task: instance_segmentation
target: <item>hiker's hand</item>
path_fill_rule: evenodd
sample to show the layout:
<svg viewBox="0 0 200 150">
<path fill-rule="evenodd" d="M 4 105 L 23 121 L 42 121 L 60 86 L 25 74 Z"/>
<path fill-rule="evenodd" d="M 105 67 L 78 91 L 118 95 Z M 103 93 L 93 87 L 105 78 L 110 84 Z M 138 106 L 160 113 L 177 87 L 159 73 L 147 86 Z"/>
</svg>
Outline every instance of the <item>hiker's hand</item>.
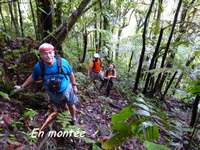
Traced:
<svg viewBox="0 0 200 150">
<path fill-rule="evenodd" d="M 78 92 L 77 86 L 75 86 L 77 85 L 73 86 L 73 90 L 76 95 Z"/>
<path fill-rule="evenodd" d="M 19 85 L 15 85 L 14 88 L 13 92 L 16 93 L 22 91 L 24 88 L 23 87 Z"/>
</svg>

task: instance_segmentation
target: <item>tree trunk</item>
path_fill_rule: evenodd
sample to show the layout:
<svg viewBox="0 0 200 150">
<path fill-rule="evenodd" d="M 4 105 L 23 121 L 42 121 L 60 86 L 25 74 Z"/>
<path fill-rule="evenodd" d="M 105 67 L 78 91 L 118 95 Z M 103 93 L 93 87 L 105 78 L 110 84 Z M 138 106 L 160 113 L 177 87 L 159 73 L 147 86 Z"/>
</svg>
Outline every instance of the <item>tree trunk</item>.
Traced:
<svg viewBox="0 0 200 150">
<path fill-rule="evenodd" d="M 81 62 L 82 63 L 84 63 L 86 55 L 87 49 L 87 44 L 88 34 L 86 28 L 85 31 L 83 34 L 83 40 L 84 50 L 83 48 L 84 52 L 83 50 L 83 56 Z"/>
<path fill-rule="evenodd" d="M 98 52 L 98 48 L 99 50 L 98 45 L 98 36 L 97 27 L 98 29 L 97 24 L 97 19 L 96 8 L 95 11 L 95 21 L 94 25 L 95 31 L 94 36 L 95 40 L 94 38 L 95 44 L 96 52 Z"/>
<path fill-rule="evenodd" d="M 192 114 L 190 124 L 191 127 L 193 127 L 196 121 L 196 119 L 198 111 L 198 105 L 200 100 L 200 96 L 198 95 L 197 95 L 194 101 L 192 108 Z"/>
<path fill-rule="evenodd" d="M 149 70 L 149 71 L 153 69 L 155 69 L 152 67 L 156 67 L 154 66 L 155 62 L 155 61 L 159 53 L 159 50 L 163 34 L 164 29 L 162 28 L 161 28 L 157 43 L 155 50 L 150 63 Z M 143 92 L 145 95 L 149 86 L 149 82 L 151 77 L 151 73 L 149 72 L 148 73 L 145 84 L 143 91 Z"/>
<path fill-rule="evenodd" d="M 118 38 L 116 47 L 115 56 L 115 60 L 118 61 L 119 53 L 120 37 L 121 39 L 122 28 L 120 27 L 118 31 Z"/>
<path fill-rule="evenodd" d="M 163 0 L 159 0 L 158 8 L 159 6 L 157 16 L 157 20 L 160 20 L 162 11 L 163 7 L 162 9 Z"/>
<path fill-rule="evenodd" d="M 4 32 L 7 32 L 6 26 L 4 18 L 2 11 L 1 4 L 0 6 L 0 13 L 2 20 L 4 28 Z"/>
<path fill-rule="evenodd" d="M 19 0 L 17 2 L 18 6 L 18 10 L 19 16 L 20 20 L 19 18 L 21 31 L 21 36 L 24 37 L 24 32 L 23 25 L 23 21 L 21 20 L 23 20 L 21 11 L 20 4 Z"/>
<path fill-rule="evenodd" d="M 178 72 L 177 70 L 172 77 L 168 85 L 167 85 L 165 90 L 162 96 L 161 95 L 161 99 L 165 99 L 164 98 L 168 91 L 172 83 L 175 78 L 175 77 Z"/>
<path fill-rule="evenodd" d="M 12 5 L 13 3 L 13 7 L 14 15 L 13 13 L 14 17 L 15 21 L 14 21 L 16 24 L 18 35 L 19 37 L 20 35 L 20 31 L 19 27 L 18 16 L 17 5 L 17 1 L 13 1 Z"/>
<path fill-rule="evenodd" d="M 56 24 L 56 27 L 60 27 L 58 26 L 61 25 L 62 21 L 61 19 L 62 15 L 62 9 L 63 1 L 57 1 L 56 4 L 55 14 L 55 18 L 56 22 L 55 20 Z"/>
<path fill-rule="evenodd" d="M 183 73 L 181 73 L 177 80 L 177 81 L 174 87 L 173 96 L 175 93 L 175 89 L 179 87 L 178 86 L 182 79 L 183 75 Z M 195 56 L 191 57 L 186 63 L 186 66 L 188 66 L 192 63 L 195 58 Z"/>
<path fill-rule="evenodd" d="M 58 28 L 62 23 L 62 9 L 63 1 L 57 1 L 56 6 L 55 12 L 55 16 L 56 28 Z M 63 55 L 63 51 L 62 46 L 61 44 L 57 46 L 58 53 L 62 56 Z M 70 8 L 71 6 L 71 1 L 70 3 Z"/>
<path fill-rule="evenodd" d="M 104 27 L 103 26 L 102 23 L 103 25 L 102 16 L 102 4 L 101 0 L 99 0 L 99 5 L 101 13 L 100 14 L 100 18 L 99 16 L 100 20 L 99 19 L 100 22 L 100 30 Z M 99 46 L 98 44 L 99 50 L 101 50 L 102 41 L 102 37 L 101 30 L 99 33 Z"/>
<path fill-rule="evenodd" d="M 42 38 L 43 38 L 49 35 L 50 31 L 51 33 L 53 28 L 52 19 L 52 13 L 51 6 L 52 8 L 50 0 L 40 0 L 39 5 L 39 7 L 44 11 L 40 11 L 40 16 L 39 21 L 40 19 L 39 23 L 42 31 Z"/>
<path fill-rule="evenodd" d="M 132 50 L 131 55 L 129 62 L 128 68 L 128 72 L 130 72 L 131 66 L 132 61 L 134 52 Z"/>
<path fill-rule="evenodd" d="M 99 46 L 98 46 L 101 51 L 102 41 L 102 36 L 101 31 L 99 33 Z M 102 29 L 102 17 L 100 15 L 100 30 Z"/>
<path fill-rule="evenodd" d="M 34 28 L 36 40 L 39 40 L 40 38 L 39 34 L 38 33 L 36 21 L 33 8 L 32 1 L 30 0 L 29 2 L 31 10 L 32 20 Z"/>
<path fill-rule="evenodd" d="M 161 67 L 159 68 L 164 68 L 165 62 L 169 49 L 173 35 L 176 24 L 178 17 L 179 12 L 181 7 L 182 1 L 183 0 L 179 0 L 179 1 L 176 11 L 174 18 L 173 24 L 172 27 L 169 38 L 168 39 L 168 40 L 165 50 L 164 54 L 162 58 Z M 165 79 L 167 75 L 167 73 L 164 73 L 163 77 L 161 72 L 158 76 L 157 81 L 156 79 L 156 83 L 154 89 L 156 89 L 157 92 L 161 92 L 162 87 Z M 162 80 L 161 78 L 162 75 Z"/>
<path fill-rule="evenodd" d="M 78 18 L 82 15 L 82 13 L 90 1 L 91 0 L 82 0 L 79 6 L 71 15 L 68 20 L 68 23 L 66 23 L 66 22 L 59 26 L 56 30 L 56 31 L 46 37 L 42 40 L 42 44 L 44 42 L 48 42 L 52 43 L 56 48 L 59 45 L 61 45 L 67 36 L 69 32 L 72 28 L 76 22 Z"/>
<path fill-rule="evenodd" d="M 181 39 L 182 35 L 184 35 L 186 31 L 186 29 L 185 31 L 186 27 L 184 27 L 185 21 L 186 16 L 188 11 L 190 10 L 189 8 L 193 5 L 194 1 L 194 0 L 189 3 L 189 4 L 183 1 L 183 5 L 182 10 L 180 23 L 179 30 L 180 34 L 179 35 L 176 39 L 177 44 Z M 171 56 L 170 54 L 171 60 L 174 60 L 175 54 L 174 52 L 171 52 Z M 167 65 L 172 67 L 173 64 L 171 62 L 167 62 Z M 179 79 L 179 83 L 183 75 L 180 75 L 181 78 Z M 167 77 L 165 76 L 163 76 L 164 79 L 163 80 Z M 190 62 L 186 62 L 186 64 L 188 63 Z M 176 74 L 176 73 L 177 72 L 173 73 Z"/>
<path fill-rule="evenodd" d="M 12 23 L 14 25 L 14 29 L 15 29 L 16 36 L 18 36 L 19 31 L 18 33 L 17 23 L 14 21 L 16 21 L 13 14 L 12 7 L 12 1 L 10 1 L 8 0 L 9 12 L 10 12 L 11 20 L 11 29 L 12 27 Z"/>
<path fill-rule="evenodd" d="M 148 20 L 150 16 L 154 2 L 156 0 L 152 0 L 151 3 L 151 4 L 147 13 L 144 24 L 144 29 L 142 37 L 143 41 L 143 45 L 141 53 L 138 67 L 135 81 L 134 90 L 135 91 L 137 91 L 139 83 L 140 76 L 141 74 L 142 66 L 144 58 L 146 47 L 145 48 L 146 44 L 146 32 L 148 24 Z"/>
<path fill-rule="evenodd" d="M 103 29 L 105 30 L 109 30 L 109 22 L 107 18 L 107 16 L 103 16 Z M 107 40 L 106 42 L 103 38 L 103 41 L 102 46 L 105 46 L 107 42 Z"/>
</svg>

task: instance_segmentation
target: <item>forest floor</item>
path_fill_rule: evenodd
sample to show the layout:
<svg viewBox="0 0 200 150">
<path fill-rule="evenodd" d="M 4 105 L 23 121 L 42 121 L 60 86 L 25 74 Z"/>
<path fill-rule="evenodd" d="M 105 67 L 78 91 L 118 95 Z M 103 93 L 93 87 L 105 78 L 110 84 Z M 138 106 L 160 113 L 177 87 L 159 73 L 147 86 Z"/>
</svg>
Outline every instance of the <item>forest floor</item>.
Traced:
<svg viewBox="0 0 200 150">
<path fill-rule="evenodd" d="M 117 89 L 113 89 L 109 97 L 105 97 L 102 92 L 86 92 L 83 99 L 82 97 L 81 103 L 78 107 L 79 111 L 78 115 L 77 126 L 83 129 L 86 133 L 86 137 L 87 137 L 95 141 L 101 141 L 106 139 L 111 136 L 111 115 L 118 112 L 129 103 L 126 100 L 120 93 Z M 28 146 L 28 147 L 36 150 L 43 140 L 44 139 L 39 139 L 36 144 L 32 144 L 28 143 L 28 139 L 25 137 L 23 132 L 16 131 L 13 127 L 13 122 L 19 119 L 22 114 L 21 110 L 21 106 L 16 100 L 12 99 L 11 101 L 0 100 L 0 110 L 1 108 L 0 123 L 1 132 L 0 141 L 0 149 L 4 149 L 6 148 L 9 150 L 16 149 L 20 150 Z M 169 107 L 171 108 L 169 111 L 171 117 L 182 122 L 186 125 L 189 118 L 186 105 L 178 100 L 168 98 L 167 102 Z M 85 149 L 92 149 L 92 145 L 86 143 L 82 140 L 74 139 L 72 137 L 71 142 L 63 142 L 63 140 L 56 138 L 58 139 L 52 139 L 54 147 L 58 145 L 60 149 L 78 149 L 76 150 Z M 143 150 L 145 149 L 143 145 L 140 141 L 135 138 L 132 138 L 127 141 L 120 147 L 117 149 L 128 150 Z M 40 126 L 42 122 L 44 122 L 45 118 L 47 115 L 45 108 L 42 108 L 39 112 L 38 117 L 32 121 L 28 120 L 28 124 L 32 126 Z M 161 132 L 160 142 L 165 145 L 163 137 L 167 134 L 165 132 Z M 24 127 L 24 133 L 29 129 L 24 121 L 23 125 Z M 64 139 L 65 141 L 70 140 L 68 139 Z M 49 147 L 49 143 L 46 147 Z M 71 148 L 68 146 L 71 145 Z"/>
</svg>

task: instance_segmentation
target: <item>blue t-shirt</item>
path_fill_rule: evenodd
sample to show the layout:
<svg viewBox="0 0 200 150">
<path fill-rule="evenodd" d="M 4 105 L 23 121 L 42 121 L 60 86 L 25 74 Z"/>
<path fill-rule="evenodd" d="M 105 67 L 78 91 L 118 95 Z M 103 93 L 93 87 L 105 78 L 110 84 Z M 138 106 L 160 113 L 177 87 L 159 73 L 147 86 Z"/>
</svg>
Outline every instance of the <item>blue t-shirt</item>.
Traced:
<svg viewBox="0 0 200 150">
<path fill-rule="evenodd" d="M 55 58 L 54 57 L 54 61 L 53 65 L 50 66 L 44 63 L 45 70 L 43 80 L 44 88 L 49 91 L 50 91 L 48 85 L 48 80 L 52 77 L 54 77 L 61 80 L 60 89 L 59 88 L 58 92 L 62 92 L 67 89 L 68 86 L 70 82 L 70 79 L 69 74 L 70 76 L 72 72 L 72 68 L 71 66 L 66 59 L 62 58 L 61 57 L 62 64 L 61 66 L 63 71 L 62 71 L 63 73 L 59 74 L 58 71 L 57 59 Z M 32 77 L 34 81 L 38 80 L 38 79 L 42 74 L 42 73 L 39 62 L 37 62 L 34 67 L 32 73 Z M 64 76 L 63 72 L 64 73 L 66 74 Z"/>
</svg>

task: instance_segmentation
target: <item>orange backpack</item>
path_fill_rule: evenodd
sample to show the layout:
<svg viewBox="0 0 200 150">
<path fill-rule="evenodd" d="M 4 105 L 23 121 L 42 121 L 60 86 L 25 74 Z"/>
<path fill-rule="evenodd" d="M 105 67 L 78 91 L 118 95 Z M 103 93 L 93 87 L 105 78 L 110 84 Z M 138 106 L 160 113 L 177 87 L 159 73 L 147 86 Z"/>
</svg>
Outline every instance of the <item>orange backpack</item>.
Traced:
<svg viewBox="0 0 200 150">
<path fill-rule="evenodd" d="M 101 65 L 102 65 L 101 59 L 100 59 L 95 60 L 97 61 L 93 60 L 93 65 L 92 69 L 95 73 L 99 73 L 101 69 Z"/>
</svg>

